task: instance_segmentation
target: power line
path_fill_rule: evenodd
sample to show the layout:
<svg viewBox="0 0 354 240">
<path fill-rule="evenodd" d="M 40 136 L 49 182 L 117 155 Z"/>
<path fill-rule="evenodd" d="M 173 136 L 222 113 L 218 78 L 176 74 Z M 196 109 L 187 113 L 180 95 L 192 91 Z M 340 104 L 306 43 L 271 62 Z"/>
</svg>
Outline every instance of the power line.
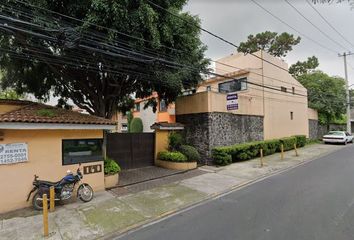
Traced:
<svg viewBox="0 0 354 240">
<path fill-rule="evenodd" d="M 324 20 L 327 24 L 329 26 L 345 41 L 350 45 L 353 47 L 354 47 L 354 45 L 344 37 L 344 35 L 339 32 L 323 15 L 312 5 L 314 4 L 311 4 L 309 0 L 306 0 L 307 4 Z"/>
<path fill-rule="evenodd" d="M 171 67 L 180 68 L 187 68 L 194 71 L 197 69 L 194 67 L 189 66 L 182 64 L 181 64 L 174 62 L 169 61 L 162 59 L 156 59 L 154 60 L 159 61 L 167 64 L 171 64 L 170 68 Z M 110 51 L 103 51 L 96 48 L 90 47 L 88 47 L 90 50 L 94 51 L 110 56 L 117 56 L 117 55 L 111 52 L 112 49 L 109 49 Z M 280 91 L 278 92 L 282 91 L 278 88 L 275 88 L 271 86 L 267 86 L 259 84 L 252 82 L 247 82 L 250 84 L 260 87 L 266 88 L 271 90 Z M 127 58 L 134 61 L 141 61 L 141 59 L 137 58 L 133 58 L 127 55 L 119 55 L 119 57 L 122 57 Z M 221 77 L 227 78 L 229 77 L 220 74 L 216 74 L 211 72 L 207 72 L 207 70 L 205 73 L 213 74 L 213 75 Z M 151 60 L 155 59 L 150 56 L 146 55 L 143 56 L 150 58 Z M 88 48 L 84 44 L 79 45 L 79 46 Z M 38 37 L 42 37 L 42 35 L 38 35 L 34 34 L 34 36 Z M 34 32 L 28 31 L 27 30 L 27 34 L 31 34 Z M 307 98 L 307 95 L 303 95 L 297 94 L 295 95 L 306 96 Z M 131 51 L 129 52 L 131 53 L 135 53 L 137 52 Z M 200 71 L 198 68 L 197 71 Z"/>
<path fill-rule="evenodd" d="M 327 38 L 336 44 L 344 49 L 348 49 L 347 48 L 337 41 L 333 39 L 333 38 L 323 31 L 318 27 L 302 13 L 292 4 L 287 0 L 283 0 L 292 8 L 303 18 L 310 24 L 320 32 Z"/>
<path fill-rule="evenodd" d="M 274 80 L 282 82 L 286 82 L 282 80 L 260 74 L 256 72 L 252 72 L 255 73 L 257 75 L 262 76 L 273 79 Z M 96 39 L 100 39 L 104 40 L 104 38 L 101 33 L 101 35 Z M 108 46 L 107 44 L 100 42 L 96 42 L 96 44 L 102 44 Z M 34 16 L 28 13 L 25 14 L 30 17 L 34 17 Z M 72 17 L 58 13 L 61 16 L 66 16 L 72 18 Z M 98 36 L 98 35 L 94 33 L 90 33 L 91 35 Z M 48 10 L 49 11 L 52 13 L 56 13 L 54 11 Z M 259 58 L 266 62 L 268 62 L 267 61 L 261 58 Z M 232 66 L 234 68 L 241 69 L 234 66 Z M 295 84 L 292 85 L 296 85 L 302 87 L 302 86 Z M 117 48 L 114 46 L 109 46 L 115 48 Z M 92 36 L 86 35 L 90 37 Z M 221 64 L 224 64 L 222 63 L 218 62 Z M 278 65 L 274 65 L 277 66 L 278 68 Z M 82 21 L 79 19 L 78 19 L 78 20 Z M 173 49 L 176 50 L 178 49 Z M 213 61 L 216 62 L 218 61 Z M 19 2 L 21 2 L 20 0 Z M 45 8 L 44 10 L 46 10 Z M 36 17 L 38 17 L 37 15 Z M 76 19 L 75 17 L 74 19 Z M 44 20 L 46 20 L 45 18 Z M 99 26 L 98 24 L 97 26 Z M 94 38 L 96 38 L 95 36 Z M 228 65 L 230 66 L 232 65 Z M 130 52 L 131 54 L 131 51 Z"/>
<path fill-rule="evenodd" d="M 326 46 L 317 41 L 305 34 L 301 32 L 294 27 L 289 24 L 285 21 L 274 14 L 262 5 L 256 1 L 255 0 L 251 0 L 253 3 L 262 9 L 274 18 L 280 22 L 296 32 L 296 33 L 305 38 L 311 41 L 317 45 L 328 51 L 332 52 L 336 54 L 337 54 L 337 51 L 333 50 L 334 49 L 329 48 Z"/>
<path fill-rule="evenodd" d="M 238 48 L 239 47 L 235 44 L 216 34 L 215 34 L 208 30 L 196 24 L 192 23 L 189 21 L 170 11 L 153 2 L 149 0 L 147 0 L 149 3 L 160 9 L 165 11 L 171 15 L 176 17 L 190 25 L 195 27 L 204 32 L 236 48 Z M 251 55 L 261 60 L 274 66 L 287 72 L 288 72 L 288 69 L 280 67 L 272 62 L 264 59 L 253 53 L 248 53 Z"/>
</svg>

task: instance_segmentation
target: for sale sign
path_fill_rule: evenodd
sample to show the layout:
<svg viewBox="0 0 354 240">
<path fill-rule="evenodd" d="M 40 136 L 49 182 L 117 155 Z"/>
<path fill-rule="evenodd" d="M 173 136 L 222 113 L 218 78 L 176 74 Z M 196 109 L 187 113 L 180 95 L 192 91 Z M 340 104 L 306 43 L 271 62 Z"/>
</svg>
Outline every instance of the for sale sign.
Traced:
<svg viewBox="0 0 354 240">
<path fill-rule="evenodd" d="M 10 144 L 0 144 L 0 164 L 12 164 L 17 163 L 24 162 L 28 161 L 28 147 L 26 143 L 12 143 Z"/>
<path fill-rule="evenodd" d="M 228 94 L 227 97 L 227 110 L 238 110 L 238 94 L 236 93 L 232 93 L 234 94 Z"/>
</svg>

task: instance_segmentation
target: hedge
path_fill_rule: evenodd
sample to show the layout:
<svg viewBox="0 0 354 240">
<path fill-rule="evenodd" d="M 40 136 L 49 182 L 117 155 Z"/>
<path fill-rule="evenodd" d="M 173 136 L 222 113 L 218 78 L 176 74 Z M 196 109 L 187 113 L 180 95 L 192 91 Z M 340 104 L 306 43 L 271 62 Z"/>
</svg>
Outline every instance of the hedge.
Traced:
<svg viewBox="0 0 354 240">
<path fill-rule="evenodd" d="M 130 129 L 129 129 L 131 133 L 139 133 L 143 132 L 143 123 L 141 119 L 141 118 L 136 117 L 138 118 L 133 118 L 131 121 L 130 125 Z"/>
<path fill-rule="evenodd" d="M 217 147 L 212 150 L 212 157 L 216 165 L 226 165 L 230 164 L 234 162 L 252 159 L 258 157 L 260 153 L 260 150 L 262 147 L 264 156 L 273 154 L 281 151 L 281 143 L 284 147 L 284 151 L 290 150 L 294 148 L 294 144 L 296 143 L 298 147 L 303 147 L 306 143 L 306 136 L 302 135 L 297 135 L 299 136 L 295 136 L 278 139 L 261 141 L 257 141 L 239 144 L 229 146 L 221 147 Z"/>
<path fill-rule="evenodd" d="M 177 162 L 187 162 L 188 160 L 186 156 L 180 152 L 173 152 L 163 151 L 158 153 L 158 159 L 166 161 Z"/>
<path fill-rule="evenodd" d="M 303 147 L 305 146 L 307 142 L 306 135 L 295 135 L 297 147 Z"/>
<path fill-rule="evenodd" d="M 187 157 L 188 161 L 193 162 L 197 161 L 197 163 L 200 159 L 200 156 L 196 148 L 192 146 L 188 145 L 182 145 L 179 147 L 179 151 Z"/>
</svg>

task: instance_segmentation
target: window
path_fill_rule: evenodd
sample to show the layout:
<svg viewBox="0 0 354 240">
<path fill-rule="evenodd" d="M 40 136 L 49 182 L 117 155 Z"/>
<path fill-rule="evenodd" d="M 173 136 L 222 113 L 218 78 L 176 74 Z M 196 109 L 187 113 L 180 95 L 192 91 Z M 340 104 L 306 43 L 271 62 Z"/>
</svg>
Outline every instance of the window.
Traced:
<svg viewBox="0 0 354 240">
<path fill-rule="evenodd" d="M 206 89 L 207 91 L 211 91 L 211 86 L 207 86 Z"/>
<path fill-rule="evenodd" d="M 66 165 L 89 162 L 99 161 L 103 160 L 102 150 L 102 146 L 103 140 L 101 139 L 69 139 L 67 140 L 62 140 L 62 165 Z"/>
<path fill-rule="evenodd" d="M 295 94 L 295 87 L 292 87 L 292 94 Z"/>
<path fill-rule="evenodd" d="M 225 82 L 219 84 L 219 92 L 222 93 L 226 93 L 239 91 L 246 90 L 247 88 L 247 78 L 244 78 L 240 79 L 236 79 L 231 81 Z"/>
<path fill-rule="evenodd" d="M 293 112 L 290 112 L 290 119 L 293 120 Z"/>
<path fill-rule="evenodd" d="M 140 110 L 140 103 L 136 103 L 135 106 L 135 111 L 139 112 Z"/>
<path fill-rule="evenodd" d="M 281 91 L 283 92 L 287 92 L 287 88 L 285 87 L 281 87 Z"/>
<path fill-rule="evenodd" d="M 159 106 L 159 111 L 162 112 L 166 112 L 167 110 L 167 108 L 166 101 L 162 99 L 161 101 L 160 99 Z"/>
</svg>

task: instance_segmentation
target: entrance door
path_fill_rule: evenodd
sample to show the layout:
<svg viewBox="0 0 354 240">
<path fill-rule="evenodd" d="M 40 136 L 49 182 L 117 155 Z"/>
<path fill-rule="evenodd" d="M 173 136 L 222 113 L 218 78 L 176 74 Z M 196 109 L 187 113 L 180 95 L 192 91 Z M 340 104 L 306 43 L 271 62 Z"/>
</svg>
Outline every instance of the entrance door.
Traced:
<svg viewBox="0 0 354 240">
<path fill-rule="evenodd" d="M 119 164 L 122 169 L 131 169 L 154 165 L 154 159 L 155 137 L 155 133 L 112 133 L 107 135 L 107 156 L 113 159 Z"/>
</svg>

